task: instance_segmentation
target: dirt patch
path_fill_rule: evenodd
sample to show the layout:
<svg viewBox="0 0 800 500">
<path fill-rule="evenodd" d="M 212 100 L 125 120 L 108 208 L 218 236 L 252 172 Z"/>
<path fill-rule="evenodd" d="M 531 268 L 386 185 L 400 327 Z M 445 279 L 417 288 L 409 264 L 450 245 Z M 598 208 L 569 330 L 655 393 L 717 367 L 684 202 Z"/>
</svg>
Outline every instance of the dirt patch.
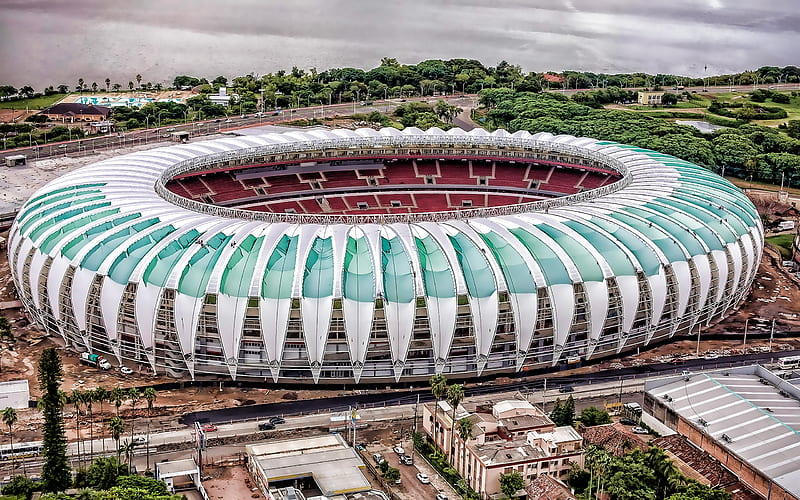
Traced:
<svg viewBox="0 0 800 500">
<path fill-rule="evenodd" d="M 231 499 L 244 500 L 250 498 L 256 499 L 263 498 L 251 475 L 244 466 L 234 466 L 230 467 L 204 467 L 204 473 L 214 479 L 203 481 L 203 485 L 210 499 L 228 500 Z"/>
</svg>

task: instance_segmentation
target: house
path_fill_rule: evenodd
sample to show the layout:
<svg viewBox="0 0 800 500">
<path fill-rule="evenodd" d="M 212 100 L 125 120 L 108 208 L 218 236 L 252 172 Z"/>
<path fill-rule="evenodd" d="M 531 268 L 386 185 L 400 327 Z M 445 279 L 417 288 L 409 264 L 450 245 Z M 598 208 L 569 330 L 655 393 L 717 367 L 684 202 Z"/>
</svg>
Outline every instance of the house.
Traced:
<svg viewBox="0 0 800 500">
<path fill-rule="evenodd" d="M 578 500 L 569 487 L 563 482 L 549 475 L 540 475 L 525 488 L 528 495 L 528 500 Z"/>
<path fill-rule="evenodd" d="M 46 116 L 51 120 L 64 123 L 87 122 L 97 122 L 107 120 L 111 112 L 109 107 L 75 103 L 59 103 L 45 109 L 39 113 Z"/>
<path fill-rule="evenodd" d="M 664 92 L 647 92 L 639 91 L 637 99 L 638 104 L 645 105 L 661 105 Z"/>
<path fill-rule="evenodd" d="M 461 404 L 456 410 L 455 420 L 468 419 L 473 423 L 472 439 L 462 440 L 457 431 L 453 441 L 453 450 L 449 453 L 453 408 L 445 401 L 440 401 L 437 411 L 435 402 L 423 405 L 423 428 L 431 441 L 436 427 L 435 446 L 449 456 L 450 463 L 466 481 L 468 485 L 485 498 L 500 492 L 500 476 L 517 470 L 528 484 L 541 475 L 548 475 L 560 479 L 565 479 L 574 462 L 583 466 L 583 438 L 570 426 L 557 427 L 541 410 L 524 400 L 506 400 L 489 407 L 475 407 L 473 411 L 468 411 Z"/>
</svg>

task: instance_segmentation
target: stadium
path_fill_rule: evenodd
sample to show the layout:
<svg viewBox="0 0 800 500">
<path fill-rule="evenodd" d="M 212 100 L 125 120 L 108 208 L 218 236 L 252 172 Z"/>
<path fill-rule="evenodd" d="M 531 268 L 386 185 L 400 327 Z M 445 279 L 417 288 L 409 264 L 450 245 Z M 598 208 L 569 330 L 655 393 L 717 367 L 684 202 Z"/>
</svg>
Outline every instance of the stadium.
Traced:
<svg viewBox="0 0 800 500">
<path fill-rule="evenodd" d="M 745 195 L 722 178 L 686 161 L 644 149 L 595 139 L 524 132 L 358 128 L 354 130 L 314 130 L 235 137 L 165 147 L 108 159 L 69 173 L 41 188 L 20 210 L 9 235 L 8 255 L 18 293 L 30 314 L 47 332 L 61 336 L 71 350 L 103 353 L 118 363 L 138 364 L 157 373 L 185 379 L 226 379 L 289 383 L 384 383 L 426 380 L 436 372 L 458 379 L 544 368 L 612 355 L 701 329 L 744 300 L 760 261 L 764 235 L 759 216 Z"/>
</svg>

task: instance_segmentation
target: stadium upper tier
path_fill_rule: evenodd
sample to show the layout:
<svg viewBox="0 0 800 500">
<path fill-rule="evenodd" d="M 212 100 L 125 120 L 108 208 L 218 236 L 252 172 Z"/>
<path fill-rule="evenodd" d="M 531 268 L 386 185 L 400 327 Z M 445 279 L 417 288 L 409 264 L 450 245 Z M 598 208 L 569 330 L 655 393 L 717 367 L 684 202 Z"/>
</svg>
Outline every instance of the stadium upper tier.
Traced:
<svg viewBox="0 0 800 500">
<path fill-rule="evenodd" d="M 759 216 L 747 198 L 727 181 L 693 164 L 649 150 L 586 138 L 540 134 L 408 128 L 317 131 L 237 137 L 167 147 L 112 158 L 67 174 L 41 189 L 22 207 L 9 234 L 9 261 L 19 295 L 33 317 L 50 333 L 62 335 L 70 348 L 109 354 L 178 377 L 228 376 L 241 379 L 328 383 L 418 380 L 440 372 L 455 378 L 518 371 L 614 354 L 678 334 L 718 318 L 745 297 L 758 267 L 764 238 Z"/>
</svg>

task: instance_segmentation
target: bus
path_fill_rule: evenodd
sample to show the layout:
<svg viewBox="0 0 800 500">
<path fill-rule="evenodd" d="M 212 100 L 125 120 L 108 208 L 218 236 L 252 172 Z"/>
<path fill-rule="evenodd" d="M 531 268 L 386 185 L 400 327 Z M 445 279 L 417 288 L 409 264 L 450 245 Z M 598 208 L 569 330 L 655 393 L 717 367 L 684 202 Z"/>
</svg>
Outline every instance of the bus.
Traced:
<svg viewBox="0 0 800 500">
<path fill-rule="evenodd" d="M 0 446 L 0 460 L 7 460 L 19 458 L 33 457 L 41 454 L 42 448 L 42 442 L 39 441 L 32 442 L 14 443 L 13 446 L 9 444 Z"/>
<path fill-rule="evenodd" d="M 796 368 L 800 367 L 800 356 L 787 356 L 789 357 L 778 358 L 778 365 L 780 369 L 789 369 Z"/>
</svg>

